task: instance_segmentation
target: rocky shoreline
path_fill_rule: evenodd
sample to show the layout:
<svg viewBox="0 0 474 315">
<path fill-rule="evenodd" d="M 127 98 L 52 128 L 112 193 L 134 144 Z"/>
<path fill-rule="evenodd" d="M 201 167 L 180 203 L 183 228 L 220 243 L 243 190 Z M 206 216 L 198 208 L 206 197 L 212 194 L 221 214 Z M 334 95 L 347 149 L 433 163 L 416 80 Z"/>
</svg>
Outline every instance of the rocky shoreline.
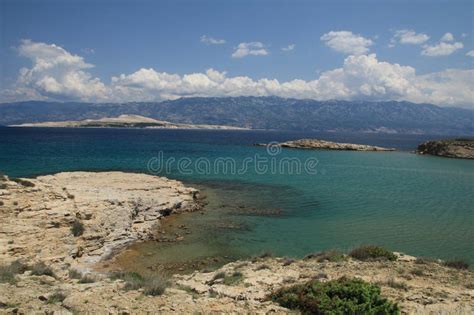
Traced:
<svg viewBox="0 0 474 315">
<path fill-rule="evenodd" d="M 387 148 L 376 146 L 365 145 L 361 144 L 341 143 L 334 142 L 317 139 L 300 139 L 298 140 L 288 141 L 276 144 L 281 147 L 301 149 L 310 149 L 333 150 L 361 151 L 395 151 L 395 148 Z M 256 144 L 259 146 L 268 146 L 268 144 Z"/>
<path fill-rule="evenodd" d="M 463 268 L 454 270 L 440 261 L 419 259 L 401 254 L 385 259 L 364 261 L 333 251 L 310 255 L 303 259 L 275 258 L 268 254 L 227 264 L 216 270 L 196 271 L 190 274 L 170 276 L 166 283 L 166 289 L 157 293 L 133 284 L 139 276 L 131 274 L 132 279 L 112 277 L 93 268 L 97 263 L 106 261 L 112 255 L 132 242 L 155 239 L 162 218 L 170 214 L 196 210 L 202 207 L 197 189 L 186 187 L 178 181 L 148 175 L 117 172 L 71 172 L 38 177 L 33 179 L 10 179 L 4 176 L 0 181 L 0 260 L 2 267 L 0 271 L 0 314 L 23 313 L 67 314 L 88 313 L 128 314 L 158 312 L 165 314 L 186 313 L 261 313 L 284 314 L 292 312 L 269 299 L 271 293 L 280 288 L 315 280 L 325 282 L 345 277 L 357 278 L 381 286 L 383 296 L 399 304 L 404 313 L 418 313 L 468 314 L 474 312 L 474 279 L 472 271 Z"/>
<path fill-rule="evenodd" d="M 474 139 L 447 139 L 449 140 L 428 141 L 423 143 L 419 145 L 416 152 L 419 154 L 427 155 L 431 155 L 445 157 L 453 158 L 470 159 L 474 159 Z"/>
<path fill-rule="evenodd" d="M 87 273 L 94 264 L 110 257 L 133 242 L 153 239 L 157 237 L 156 233 L 160 218 L 169 214 L 195 210 L 200 208 L 198 191 L 192 188 L 185 187 L 181 182 L 143 174 L 134 174 L 118 172 L 70 172 L 13 181 L 5 177 L 1 184 L 0 196 L 3 205 L 0 205 L 2 225 L 0 229 L 0 260 L 6 264 L 15 258 L 33 262 L 39 260 L 50 263 L 56 269 L 60 270 L 69 266 Z M 75 237 L 71 231 L 74 225 L 78 231 Z"/>
</svg>

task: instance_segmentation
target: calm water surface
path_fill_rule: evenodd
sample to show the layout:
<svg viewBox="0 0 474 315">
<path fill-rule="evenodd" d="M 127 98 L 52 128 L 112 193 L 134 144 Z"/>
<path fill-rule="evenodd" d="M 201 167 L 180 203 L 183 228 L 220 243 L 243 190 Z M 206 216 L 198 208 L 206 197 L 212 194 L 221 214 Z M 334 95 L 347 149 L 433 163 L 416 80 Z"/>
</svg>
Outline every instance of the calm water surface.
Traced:
<svg viewBox="0 0 474 315">
<path fill-rule="evenodd" d="M 444 258 L 464 258 L 474 262 L 473 234 L 474 212 L 474 161 L 421 156 L 410 153 L 419 142 L 437 137 L 405 135 L 293 133 L 272 131 L 231 131 L 108 129 L 0 128 L 0 171 L 12 176 L 28 176 L 72 170 L 116 170 L 148 172 L 147 166 L 151 158 L 162 155 L 164 160 L 186 158 L 191 162 L 191 172 L 182 173 L 174 163 L 168 170 L 159 169 L 160 175 L 178 179 L 203 189 L 209 199 L 208 210 L 198 218 L 195 214 L 188 220 L 203 233 L 192 233 L 182 245 L 167 248 L 168 256 L 182 257 L 184 252 L 194 257 L 224 253 L 228 256 L 246 256 L 270 250 L 279 255 L 298 256 L 328 248 L 348 249 L 359 244 L 374 243 L 411 254 Z M 222 171 L 200 174 L 195 170 L 196 160 L 204 158 L 212 162 L 221 157 L 234 159 L 237 167 L 242 167 L 246 158 L 252 158 L 256 155 L 280 160 L 286 158 L 296 158 L 300 161 L 317 159 L 317 174 L 257 173 L 252 162 L 244 174 L 230 174 Z M 318 151 L 283 149 L 278 155 L 270 156 L 265 148 L 251 145 L 255 143 L 295 139 L 313 137 L 343 142 L 361 143 L 398 148 L 399 152 L 382 152 Z M 145 243 L 138 251 L 146 251 L 150 257 L 154 257 L 155 243 Z"/>
</svg>

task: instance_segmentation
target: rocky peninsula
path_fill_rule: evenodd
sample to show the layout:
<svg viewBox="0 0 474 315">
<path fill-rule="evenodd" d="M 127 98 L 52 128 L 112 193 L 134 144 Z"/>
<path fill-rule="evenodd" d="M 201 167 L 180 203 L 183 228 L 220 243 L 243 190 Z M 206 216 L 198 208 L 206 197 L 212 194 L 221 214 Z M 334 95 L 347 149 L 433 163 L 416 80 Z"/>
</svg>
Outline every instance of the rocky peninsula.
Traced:
<svg viewBox="0 0 474 315">
<path fill-rule="evenodd" d="M 402 311 L 411 314 L 439 313 L 448 314 L 468 314 L 474 312 L 474 276 L 463 262 L 444 263 L 436 260 L 422 259 L 369 247 L 346 254 L 334 250 L 310 255 L 303 259 L 277 258 L 267 253 L 245 260 L 229 263 L 216 270 L 196 271 L 190 274 L 169 275 L 167 279 L 154 278 L 150 281 L 135 273 L 105 273 L 95 268 L 96 264 L 106 262 L 110 256 L 132 242 L 153 239 L 160 230 L 160 219 L 164 216 L 201 209 L 202 203 L 198 191 L 174 180 L 148 175 L 117 172 L 68 172 L 28 179 L 11 179 L 3 175 L 0 181 L 0 314 L 21 313 L 69 314 L 88 313 L 128 314 L 158 312 L 165 314 L 188 313 L 261 313 L 284 314 L 294 312 L 272 298 L 276 290 L 312 281 L 325 283 L 345 277 L 362 280 L 380 288 L 382 296 L 399 305 Z"/>
<path fill-rule="evenodd" d="M 446 139 L 448 140 L 428 141 L 423 143 L 419 145 L 416 152 L 419 154 L 423 154 L 446 157 L 454 158 L 469 159 L 474 159 L 474 139 Z"/>
<path fill-rule="evenodd" d="M 170 122 L 137 115 L 124 115 L 126 114 L 115 117 L 108 117 L 97 119 L 90 119 L 75 121 L 53 121 L 49 122 L 27 123 L 16 125 L 9 125 L 12 127 L 53 127 L 58 128 L 62 127 L 77 128 L 141 128 L 164 129 L 213 129 L 236 130 L 247 130 L 247 128 L 234 127 L 234 126 L 190 124 L 174 123 Z"/>
<path fill-rule="evenodd" d="M 278 143 L 279 146 L 288 148 L 307 149 L 335 150 L 361 151 L 396 151 L 392 148 L 387 148 L 376 146 L 365 145 L 361 144 L 341 143 L 334 142 L 317 139 L 301 139 L 297 140 L 289 141 Z M 267 144 L 257 144 L 260 146 L 267 146 Z"/>
<path fill-rule="evenodd" d="M 1 182 L 0 197 L 1 202 L 0 253 L 0 260 L 7 263 L 13 259 L 22 259 L 33 262 L 38 260 L 47 262 L 62 270 L 67 266 L 86 272 L 90 271 L 92 265 L 107 258 L 134 241 L 153 239 L 156 235 L 157 226 L 161 217 L 174 213 L 196 210 L 200 207 L 197 190 L 186 187 L 180 182 L 150 175 L 116 172 L 72 172 L 37 177 L 33 179 L 19 179 L 11 180 L 7 177 Z M 70 232 L 74 227 L 77 231 Z"/>
</svg>

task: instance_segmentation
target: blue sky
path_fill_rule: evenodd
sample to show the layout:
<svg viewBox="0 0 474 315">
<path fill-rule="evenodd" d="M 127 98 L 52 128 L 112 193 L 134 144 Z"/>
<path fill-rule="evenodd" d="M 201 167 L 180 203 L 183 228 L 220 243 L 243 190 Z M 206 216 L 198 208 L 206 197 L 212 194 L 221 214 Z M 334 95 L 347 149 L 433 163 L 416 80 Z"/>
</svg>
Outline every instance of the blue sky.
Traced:
<svg viewBox="0 0 474 315">
<path fill-rule="evenodd" d="M 469 93 L 472 101 L 472 71 L 474 58 L 468 54 L 473 48 L 473 1 L 259 1 L 48 1 L 0 0 L 1 38 L 1 83 L 6 91 L 2 95 L 3 101 L 33 98 L 61 100 L 121 101 L 110 94 L 118 95 L 125 100 L 158 100 L 183 96 L 264 95 L 272 95 L 304 98 L 327 99 L 333 98 L 352 99 L 397 99 L 469 107 Z M 383 77 L 372 78 L 365 75 L 361 80 L 367 80 L 369 87 L 353 85 L 348 77 L 341 79 L 332 72 L 330 82 L 315 82 L 323 74 L 350 64 L 373 63 L 378 62 L 372 72 L 385 72 L 383 62 L 415 69 L 418 91 L 405 91 L 411 83 L 395 87 Z M 164 88 L 159 74 L 165 73 L 180 76 L 195 73 L 205 74 L 210 67 L 229 78 L 245 76 L 257 83 L 239 90 L 232 87 L 241 83 L 233 80 L 225 87 L 219 86 L 220 92 L 209 92 L 213 86 L 201 82 L 202 78 L 191 78 L 195 87 Z M 79 56 L 87 65 L 60 65 L 47 73 L 34 70 L 38 52 L 54 44 L 72 56 Z M 279 84 L 297 79 L 310 84 L 296 91 L 294 84 L 285 88 L 262 86 L 261 79 L 278 80 Z M 71 71 L 82 72 L 91 77 L 81 79 L 85 87 L 71 87 L 64 83 Z M 96 95 L 82 95 L 79 90 L 87 88 L 91 80 L 99 80 L 105 90 Z M 22 40 L 45 45 L 26 52 Z M 20 68 L 32 70 L 32 74 L 18 82 Z M 445 81 L 447 76 L 457 87 L 437 86 L 440 80 Z M 322 88 L 347 89 L 345 93 L 326 93 Z M 376 59 L 346 61 L 349 57 L 360 58 L 374 54 Z M 153 69 L 154 73 L 139 73 L 133 77 L 128 77 L 141 69 Z M 466 89 L 460 95 L 446 95 L 460 88 Z M 45 85 L 45 77 L 54 79 L 54 85 Z M 446 73 L 447 69 L 464 70 L 456 74 Z M 413 75 L 408 71 L 402 71 L 402 79 Z M 441 80 L 433 77 L 432 73 L 443 73 Z M 125 77 L 112 84 L 112 77 Z M 110 90 L 111 86 L 121 85 L 121 89 Z M 236 54 L 240 43 L 244 50 Z M 259 92 L 250 92 L 252 85 Z M 303 94 L 302 90 L 314 89 Z"/>
</svg>

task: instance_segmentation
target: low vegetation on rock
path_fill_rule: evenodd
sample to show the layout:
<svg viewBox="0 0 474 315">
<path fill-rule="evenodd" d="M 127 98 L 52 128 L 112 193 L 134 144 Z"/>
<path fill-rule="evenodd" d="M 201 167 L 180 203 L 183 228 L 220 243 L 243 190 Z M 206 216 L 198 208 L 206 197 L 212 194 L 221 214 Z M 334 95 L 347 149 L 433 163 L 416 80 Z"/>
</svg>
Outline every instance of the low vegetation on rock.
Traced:
<svg viewBox="0 0 474 315">
<path fill-rule="evenodd" d="M 40 276 L 45 275 L 49 276 L 54 277 L 54 273 L 52 269 L 43 262 L 38 262 L 31 266 L 31 274 L 33 275 Z"/>
<path fill-rule="evenodd" d="M 35 187 L 35 184 L 33 182 L 19 178 L 11 178 L 11 180 L 25 187 Z"/>
<path fill-rule="evenodd" d="M 68 273 L 69 277 L 69 278 L 74 279 L 80 279 L 82 278 L 82 274 L 78 271 L 74 269 L 70 269 Z"/>
<path fill-rule="evenodd" d="M 18 260 L 12 262 L 8 265 L 0 266 L 0 283 L 7 283 L 14 284 L 16 281 L 15 275 L 23 273 L 29 269 L 29 267 L 20 261 Z"/>
<path fill-rule="evenodd" d="M 48 297 L 47 303 L 51 304 L 60 303 L 64 301 L 66 297 L 66 296 L 63 292 L 59 291 L 56 291 Z"/>
<path fill-rule="evenodd" d="M 85 275 L 81 277 L 78 282 L 82 284 L 93 283 L 95 282 L 95 278 L 91 275 Z"/>
<path fill-rule="evenodd" d="M 243 274 L 238 271 L 236 271 L 229 275 L 224 272 L 220 272 L 216 273 L 212 279 L 207 283 L 212 286 L 213 285 L 219 283 L 230 286 L 233 285 L 240 283 L 244 278 Z"/>
<path fill-rule="evenodd" d="M 338 262 L 343 261 L 347 259 L 347 256 L 342 252 L 338 250 L 333 249 L 331 250 L 324 251 L 317 253 L 313 253 L 306 256 L 305 255 L 305 259 L 315 259 L 319 262 L 327 261 L 332 262 Z"/>
<path fill-rule="evenodd" d="M 129 290 L 134 290 L 143 289 L 144 294 L 154 296 L 162 295 L 165 291 L 169 284 L 169 279 L 165 276 L 160 274 L 156 274 L 152 276 L 148 277 L 144 277 L 140 274 L 136 272 L 115 272 L 110 275 L 111 280 L 115 280 L 119 279 L 125 281 L 124 289 L 128 291 Z"/>
<path fill-rule="evenodd" d="M 313 280 L 304 284 L 300 284 L 278 290 L 271 295 L 271 300 L 287 308 L 301 311 L 304 314 L 399 314 L 400 310 L 397 304 L 381 297 L 381 290 L 377 285 L 371 284 L 358 279 L 342 278 L 326 282 L 321 282 L 317 280 Z"/>
<path fill-rule="evenodd" d="M 397 256 L 392 252 L 384 248 L 378 246 L 370 245 L 361 246 L 352 250 L 349 254 L 351 257 L 362 261 L 373 260 L 386 260 L 393 261 L 397 260 Z"/>
<path fill-rule="evenodd" d="M 465 270 L 469 268 L 469 263 L 466 263 L 468 262 L 461 260 L 457 259 L 455 260 L 449 260 L 444 262 L 444 265 L 451 268 Z"/>
<path fill-rule="evenodd" d="M 72 225 L 71 227 L 71 231 L 74 236 L 77 237 L 81 236 L 84 232 L 84 225 L 79 220 L 75 220 Z"/>
<path fill-rule="evenodd" d="M 242 281 L 244 277 L 242 273 L 238 271 L 237 271 L 229 275 L 227 275 L 224 277 L 223 284 L 228 285 L 234 285 L 241 282 Z"/>
<path fill-rule="evenodd" d="M 396 289 L 403 290 L 407 291 L 408 290 L 408 286 L 405 282 L 399 281 L 393 278 L 391 278 L 385 283 L 390 287 Z"/>
</svg>

